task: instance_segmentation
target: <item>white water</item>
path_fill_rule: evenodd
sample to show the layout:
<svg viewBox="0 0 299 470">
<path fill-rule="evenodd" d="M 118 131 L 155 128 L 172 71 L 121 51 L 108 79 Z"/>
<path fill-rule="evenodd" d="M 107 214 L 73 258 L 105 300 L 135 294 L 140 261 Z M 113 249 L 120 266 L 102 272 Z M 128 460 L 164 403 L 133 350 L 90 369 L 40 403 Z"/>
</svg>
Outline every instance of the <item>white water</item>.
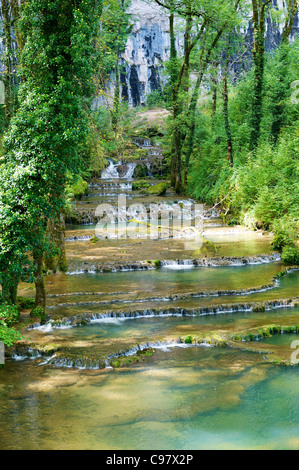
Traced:
<svg viewBox="0 0 299 470">
<path fill-rule="evenodd" d="M 195 266 L 192 260 L 184 260 L 174 261 L 171 260 L 167 261 L 162 261 L 161 263 L 161 267 L 164 268 L 177 270 L 188 269 L 194 268 Z"/>
<path fill-rule="evenodd" d="M 120 165 L 120 163 L 116 164 L 111 160 L 109 160 L 109 166 L 105 169 L 103 171 L 101 177 L 103 179 L 110 179 L 119 178 L 119 174 L 116 167 Z"/>
<path fill-rule="evenodd" d="M 128 179 L 132 179 L 133 177 L 134 172 L 137 165 L 136 163 L 131 163 L 123 164 L 122 162 L 118 162 L 116 163 L 111 160 L 109 160 L 109 166 L 105 169 L 103 171 L 101 175 L 101 179 L 105 180 L 106 179 L 119 179 L 120 177 L 118 169 L 121 166 L 126 166 L 127 170 L 126 174 L 124 174 L 123 178 Z"/>
</svg>

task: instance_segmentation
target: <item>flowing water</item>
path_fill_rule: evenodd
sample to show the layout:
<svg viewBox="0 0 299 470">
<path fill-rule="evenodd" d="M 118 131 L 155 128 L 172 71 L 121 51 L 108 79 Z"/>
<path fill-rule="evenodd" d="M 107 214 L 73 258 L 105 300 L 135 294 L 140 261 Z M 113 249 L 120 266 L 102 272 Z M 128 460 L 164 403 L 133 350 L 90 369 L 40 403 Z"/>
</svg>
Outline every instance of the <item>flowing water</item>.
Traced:
<svg viewBox="0 0 299 470">
<path fill-rule="evenodd" d="M 175 211 L 182 204 L 194 204 L 189 199 L 177 200 L 170 190 L 165 197 L 152 197 L 131 190 L 136 163 L 123 164 L 111 160 L 100 180 L 92 182 L 88 196 L 77 204 L 81 225 L 69 225 L 67 229 L 67 251 L 70 262 L 69 273 L 46 276 L 48 322 L 23 332 L 27 342 L 40 346 L 57 345 L 57 352 L 40 357 L 39 353 L 28 355 L 22 351 L 7 359 L 5 368 L 0 370 L 0 449 L 7 449 L 251 449 L 299 449 L 298 367 L 276 365 L 272 359 L 279 358 L 287 362 L 294 351 L 292 344 L 299 337 L 295 334 L 277 334 L 267 339 L 255 334 L 255 341 L 229 343 L 231 347 L 212 346 L 206 340 L 197 345 L 184 342 L 180 338 L 217 335 L 223 338 L 258 331 L 268 325 L 280 326 L 298 326 L 299 309 L 290 299 L 298 296 L 299 271 L 290 271 L 280 278 L 274 277 L 285 268 L 271 249 L 271 235 L 251 232 L 243 229 L 223 226 L 216 211 L 204 208 L 204 235 L 212 244 L 197 249 L 171 237 L 155 240 L 103 240 L 93 243 L 96 205 L 103 202 L 116 206 L 119 194 L 146 206 L 154 202 Z M 135 145 L 148 150 L 150 158 L 160 157 L 162 152 L 149 141 L 137 140 Z M 121 213 L 124 226 L 134 214 L 130 208 L 124 206 Z M 32 286 L 23 284 L 19 294 L 32 297 Z M 115 367 L 120 356 L 135 360 L 121 362 L 122 368 Z M 145 260 L 160 260 L 158 268 Z M 150 179 L 153 165 L 145 163 Z"/>
<path fill-rule="evenodd" d="M 159 353 L 145 365 L 140 365 L 132 369 L 100 372 L 54 369 L 27 364 L 11 363 L 7 365 L 5 376 L 1 375 L 1 431 L 1 449 L 170 449 L 299 449 L 299 421 L 298 398 L 299 376 L 296 369 L 285 369 L 265 364 L 253 354 L 220 349 L 188 348 Z"/>
</svg>

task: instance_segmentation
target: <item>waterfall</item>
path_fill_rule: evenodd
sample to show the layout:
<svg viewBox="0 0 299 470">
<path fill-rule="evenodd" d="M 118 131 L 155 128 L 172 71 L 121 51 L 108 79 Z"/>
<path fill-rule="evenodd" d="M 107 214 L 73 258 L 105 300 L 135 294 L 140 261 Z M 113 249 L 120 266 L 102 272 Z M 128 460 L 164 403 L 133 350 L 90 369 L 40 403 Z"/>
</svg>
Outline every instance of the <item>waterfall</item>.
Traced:
<svg viewBox="0 0 299 470">
<path fill-rule="evenodd" d="M 128 164 L 127 165 L 127 172 L 124 177 L 124 178 L 128 179 L 132 179 L 137 165 L 136 163 L 130 163 Z"/>
<path fill-rule="evenodd" d="M 104 179 L 110 179 L 119 178 L 119 174 L 117 170 L 117 168 L 120 164 L 119 163 L 115 164 L 112 160 L 109 160 L 109 166 L 105 169 L 103 171 L 101 175 L 101 178 Z"/>
<path fill-rule="evenodd" d="M 147 161 L 146 166 L 148 170 L 148 175 L 149 177 L 153 177 L 153 175 L 151 171 L 151 165 L 149 161 L 148 163 Z"/>
<path fill-rule="evenodd" d="M 119 179 L 120 175 L 118 169 L 119 167 L 123 167 L 124 166 L 126 170 L 126 172 L 123 177 L 125 179 L 132 179 L 134 174 L 135 169 L 137 165 L 137 163 L 128 163 L 122 164 L 121 162 L 115 163 L 111 160 L 109 160 L 109 166 L 105 169 L 103 171 L 101 175 L 101 179 L 103 180 L 108 179 Z"/>
<path fill-rule="evenodd" d="M 179 260 L 175 261 L 169 260 L 167 261 L 162 261 L 161 263 L 161 267 L 164 268 L 180 270 L 181 269 L 187 269 L 194 268 L 195 265 L 193 260 Z"/>
<path fill-rule="evenodd" d="M 149 150 L 148 152 L 148 156 L 162 156 L 161 150 L 153 148 L 154 149 Z"/>
</svg>

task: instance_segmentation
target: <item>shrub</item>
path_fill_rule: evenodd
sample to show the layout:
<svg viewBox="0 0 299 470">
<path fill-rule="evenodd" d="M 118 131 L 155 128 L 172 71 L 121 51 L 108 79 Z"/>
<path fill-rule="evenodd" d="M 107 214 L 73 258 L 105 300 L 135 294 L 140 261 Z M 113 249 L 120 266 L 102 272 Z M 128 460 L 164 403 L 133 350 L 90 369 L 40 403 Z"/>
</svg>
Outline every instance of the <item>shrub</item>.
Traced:
<svg viewBox="0 0 299 470">
<path fill-rule="evenodd" d="M 41 321 L 45 321 L 46 319 L 46 314 L 43 308 L 41 307 L 37 307 L 33 308 L 30 314 L 31 317 L 34 318 L 40 318 Z"/>
<path fill-rule="evenodd" d="M 291 246 L 285 246 L 282 251 L 282 261 L 286 264 L 288 264 L 299 265 L 299 249 L 297 246 L 293 245 Z"/>
<path fill-rule="evenodd" d="M 145 180 L 140 180 L 132 183 L 132 189 L 133 191 L 142 189 L 147 188 L 148 188 L 152 185 Z"/>
<path fill-rule="evenodd" d="M 0 305 L 0 341 L 4 343 L 6 346 L 10 346 L 22 338 L 21 334 L 11 326 L 18 322 L 19 318 L 19 312 L 16 306 L 4 304 Z"/>
</svg>

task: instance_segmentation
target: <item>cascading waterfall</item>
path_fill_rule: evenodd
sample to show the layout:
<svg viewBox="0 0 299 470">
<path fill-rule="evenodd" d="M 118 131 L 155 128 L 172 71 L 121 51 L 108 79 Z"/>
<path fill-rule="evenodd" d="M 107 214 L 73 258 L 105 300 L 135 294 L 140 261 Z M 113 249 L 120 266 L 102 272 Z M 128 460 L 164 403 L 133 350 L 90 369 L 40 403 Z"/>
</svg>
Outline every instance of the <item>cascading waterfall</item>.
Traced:
<svg viewBox="0 0 299 470">
<path fill-rule="evenodd" d="M 195 266 L 195 264 L 193 260 L 178 260 L 176 261 L 170 260 L 166 261 L 161 261 L 161 266 L 162 268 L 175 269 L 179 270 L 180 269 L 187 269 L 194 268 Z"/>
<path fill-rule="evenodd" d="M 117 167 L 121 164 L 119 163 L 115 164 L 112 160 L 109 160 L 109 166 L 105 169 L 103 171 L 101 175 L 101 178 L 104 179 L 110 179 L 119 178 L 119 174 L 117 170 Z"/>
<path fill-rule="evenodd" d="M 149 161 L 148 163 L 147 161 L 146 166 L 148 170 L 148 175 L 149 177 L 153 177 L 153 175 L 151 171 L 151 165 Z"/>
<path fill-rule="evenodd" d="M 127 164 L 127 172 L 125 176 L 126 179 L 132 179 L 137 165 L 136 163 L 131 163 Z"/>
<path fill-rule="evenodd" d="M 122 162 L 118 162 L 116 163 L 111 160 L 109 160 L 109 166 L 105 169 L 103 171 L 101 175 L 101 179 L 103 180 L 108 179 L 119 179 L 120 177 L 119 170 L 118 172 L 119 167 L 124 166 L 126 167 L 126 172 L 123 177 L 125 179 L 132 179 L 137 165 L 136 163 L 132 163 L 122 164 Z M 128 183 L 126 183 L 124 187 L 124 188 L 128 188 Z"/>
</svg>

